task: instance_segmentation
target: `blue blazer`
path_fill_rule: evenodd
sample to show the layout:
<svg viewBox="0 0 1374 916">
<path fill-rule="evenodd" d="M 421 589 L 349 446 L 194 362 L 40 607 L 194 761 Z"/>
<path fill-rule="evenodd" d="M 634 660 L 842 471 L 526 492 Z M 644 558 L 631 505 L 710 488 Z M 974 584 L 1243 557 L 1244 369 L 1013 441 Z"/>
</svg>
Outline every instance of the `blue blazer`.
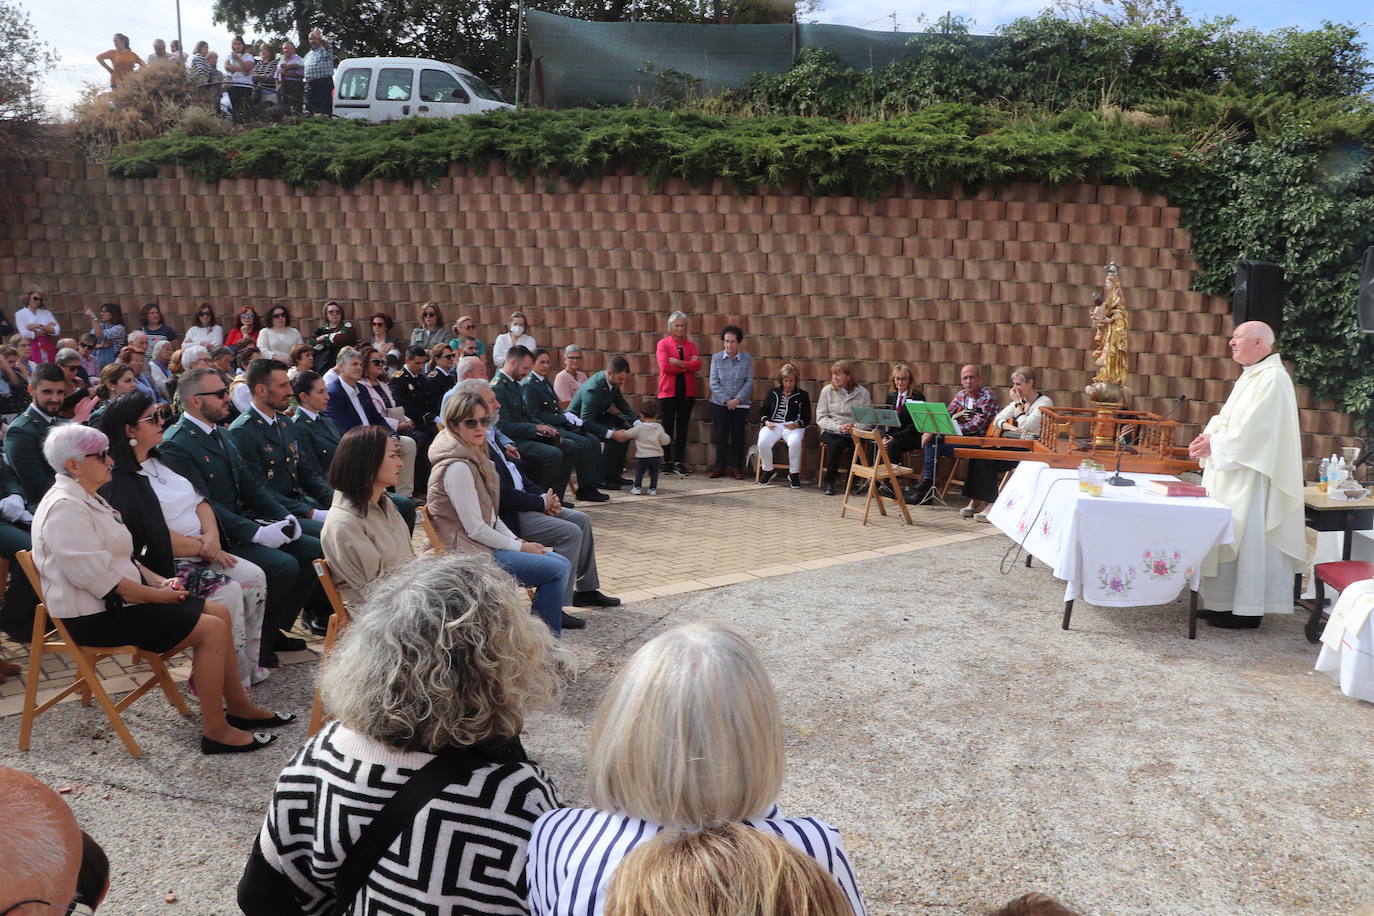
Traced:
<svg viewBox="0 0 1374 916">
<path fill-rule="evenodd" d="M 341 436 L 355 427 L 364 425 L 343 388 L 341 380 L 336 379 L 327 386 L 329 401 L 325 414 L 333 421 Z M 369 395 L 363 392 L 359 392 L 358 400 L 367 416 L 369 425 L 379 425 L 390 431 L 390 427 L 378 412 Z"/>
<path fill-rule="evenodd" d="M 519 513 L 529 511 L 543 513 L 545 509 L 543 495 L 544 491 L 531 483 L 523 468 L 519 468 L 523 479 L 524 489 L 517 489 L 503 459 L 503 455 L 498 454 L 495 447 L 488 443 L 489 455 L 498 473 L 500 480 L 500 502 L 498 512 L 499 517 L 516 536 L 520 537 Z"/>
</svg>

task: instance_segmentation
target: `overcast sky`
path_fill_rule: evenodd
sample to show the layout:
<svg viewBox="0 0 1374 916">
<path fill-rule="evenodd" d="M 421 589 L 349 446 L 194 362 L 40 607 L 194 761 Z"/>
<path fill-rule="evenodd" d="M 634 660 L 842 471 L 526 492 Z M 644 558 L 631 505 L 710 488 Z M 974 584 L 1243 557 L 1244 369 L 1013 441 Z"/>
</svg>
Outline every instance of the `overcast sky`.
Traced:
<svg viewBox="0 0 1374 916">
<path fill-rule="evenodd" d="M 159 37 L 169 41 L 177 36 L 177 0 L 136 0 L 120 4 L 102 0 L 16 0 L 30 15 L 40 38 L 56 48 L 61 60 L 44 81 L 44 96 L 52 109 L 63 113 L 78 96 L 85 82 L 106 83 L 105 77 L 93 57 L 112 46 L 111 37 L 116 31 L 130 35 L 133 49 L 145 58 L 151 51 L 152 40 Z M 933 19 L 948 11 L 974 20 L 974 32 L 991 32 L 996 26 L 1022 15 L 1033 15 L 1048 4 L 1048 0 L 946 0 L 932 5 L 906 0 L 823 0 L 814 21 L 883 30 L 918 30 L 921 14 Z M 1234 15 L 1242 25 L 1268 31 L 1287 26 L 1316 27 L 1324 20 L 1362 23 L 1365 43 L 1374 42 L 1374 3 L 1345 0 L 1244 0 L 1183 0 L 1184 9 L 1196 17 Z M 181 0 L 181 33 L 188 49 L 202 38 L 223 55 L 228 46 L 229 34 L 212 22 L 212 0 Z"/>
</svg>

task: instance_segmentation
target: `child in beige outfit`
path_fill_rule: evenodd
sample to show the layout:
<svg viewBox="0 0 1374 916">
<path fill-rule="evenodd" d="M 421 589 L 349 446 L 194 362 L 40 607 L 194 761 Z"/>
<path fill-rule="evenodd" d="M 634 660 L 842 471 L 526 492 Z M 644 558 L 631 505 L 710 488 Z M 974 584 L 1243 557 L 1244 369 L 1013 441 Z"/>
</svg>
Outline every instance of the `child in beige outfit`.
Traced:
<svg viewBox="0 0 1374 916">
<path fill-rule="evenodd" d="M 659 406 L 657 399 L 647 398 L 640 412 L 642 422 L 631 429 L 636 451 L 636 466 L 633 486 L 630 491 L 633 496 L 645 492 L 641 487 L 646 470 L 650 477 L 647 495 L 656 495 L 658 479 L 663 460 L 664 446 L 671 442 L 671 438 L 657 421 Z"/>
</svg>

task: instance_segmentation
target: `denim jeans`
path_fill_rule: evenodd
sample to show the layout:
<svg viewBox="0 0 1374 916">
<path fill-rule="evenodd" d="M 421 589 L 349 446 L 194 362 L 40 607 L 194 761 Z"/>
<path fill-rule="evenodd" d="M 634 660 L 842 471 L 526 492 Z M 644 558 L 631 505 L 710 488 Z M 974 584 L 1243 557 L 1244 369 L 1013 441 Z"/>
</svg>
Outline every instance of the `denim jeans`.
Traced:
<svg viewBox="0 0 1374 916">
<path fill-rule="evenodd" d="M 954 452 L 954 447 L 945 443 L 943 437 L 938 435 L 923 449 L 924 455 L 923 480 L 934 482 L 936 474 L 936 467 L 939 456 L 952 456 Z"/>
<path fill-rule="evenodd" d="M 555 636 L 561 635 L 563 604 L 568 578 L 571 574 L 571 565 L 567 559 L 556 553 L 534 554 L 517 551 L 499 549 L 492 551 L 495 561 L 523 586 L 534 587 L 536 591 L 532 609 L 549 627 Z"/>
</svg>

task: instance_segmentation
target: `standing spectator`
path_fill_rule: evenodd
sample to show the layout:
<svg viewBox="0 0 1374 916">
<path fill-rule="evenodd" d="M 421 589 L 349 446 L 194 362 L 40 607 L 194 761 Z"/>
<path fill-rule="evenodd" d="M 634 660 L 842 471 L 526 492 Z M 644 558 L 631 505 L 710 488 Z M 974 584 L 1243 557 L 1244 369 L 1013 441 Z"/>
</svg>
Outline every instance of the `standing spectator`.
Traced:
<svg viewBox="0 0 1374 916">
<path fill-rule="evenodd" d="M 481 357 L 485 356 L 487 349 L 483 341 L 475 333 L 475 321 L 472 317 L 464 315 L 458 318 L 453 325 L 454 336 L 450 340 L 450 346 L 457 350 L 460 342 L 463 338 L 471 338 L 476 344 L 477 351 L 474 355 Z"/>
<path fill-rule="evenodd" d="M 56 351 L 55 341 L 60 333 L 60 326 L 53 314 L 46 307 L 45 294 L 41 288 L 35 285 L 30 287 L 25 300 L 26 304 L 16 313 L 15 323 L 18 333 L 31 344 L 31 352 L 26 358 L 37 364 L 51 363 Z"/>
<path fill-rule="evenodd" d="M 811 406 L 808 392 L 800 387 L 798 369 L 788 362 L 779 371 L 778 386 L 770 390 L 763 407 L 757 447 L 757 456 L 761 467 L 760 484 L 769 484 L 775 475 L 773 448 L 778 441 L 785 441 L 788 450 L 789 464 L 788 480 L 790 488 L 799 490 L 805 429 L 811 423 Z"/>
<path fill-rule="evenodd" d="M 242 35 L 235 35 L 231 42 L 231 49 L 226 59 L 224 69 L 230 80 L 228 91 L 235 122 L 241 122 L 249 118 L 254 85 L 253 72 L 256 60 L 248 51 Z"/>
<path fill-rule="evenodd" d="M 96 338 L 96 346 L 92 354 L 98 371 L 114 361 L 126 343 L 126 332 L 120 306 L 114 303 L 105 303 L 100 306 L 98 313 L 86 309 L 86 315 L 92 322 L 91 332 Z"/>
<path fill-rule="evenodd" d="M 97 55 L 96 60 L 109 75 L 111 88 L 116 89 L 123 80 L 137 69 L 144 66 L 143 60 L 131 50 L 128 36 L 117 32 L 113 37 L 114 48 Z"/>
<path fill-rule="evenodd" d="M 504 364 L 507 352 L 513 345 L 523 345 L 532 354 L 538 347 L 534 338 L 528 333 L 529 323 L 527 317 L 523 311 L 516 311 L 512 313 L 508 331 L 497 336 L 493 346 L 492 351 L 493 363 L 497 368 Z"/>
<path fill-rule="evenodd" d="M 254 85 L 260 92 L 265 103 L 270 104 L 279 104 L 276 72 L 279 65 L 273 45 L 268 40 L 262 40 L 259 45 L 257 58 L 253 68 L 252 77 Z"/>
<path fill-rule="evenodd" d="M 288 379 L 292 381 L 301 373 L 307 371 L 312 371 L 314 367 L 314 352 L 309 344 L 302 343 L 292 347 L 290 354 L 290 367 L 288 371 Z"/>
<path fill-rule="evenodd" d="M 328 116 L 332 115 L 334 85 L 333 81 L 334 59 L 331 45 L 323 36 L 320 28 L 316 27 L 308 35 L 310 50 L 303 60 L 303 74 L 308 90 L 308 102 L 310 114 Z"/>
<path fill-rule="evenodd" d="M 357 339 L 356 332 L 352 321 L 344 319 L 341 306 L 337 302 L 330 300 L 325 307 L 325 322 L 312 333 L 310 342 L 315 352 L 315 371 L 323 374 L 329 372 L 334 366 L 337 354 L 342 348 L 355 345 Z"/>
<path fill-rule="evenodd" d="M 842 463 L 849 461 L 853 448 L 851 431 L 854 426 L 853 408 L 871 406 L 871 397 L 867 388 L 856 382 L 852 363 L 847 360 L 838 360 L 831 367 L 831 383 L 822 388 L 817 404 L 817 424 L 821 430 L 821 441 L 827 448 L 827 461 L 822 473 L 822 492 L 826 495 L 834 495 L 834 478 Z"/>
<path fill-rule="evenodd" d="M 185 65 L 188 57 L 182 49 L 180 40 L 174 39 L 170 42 L 169 49 L 169 55 L 179 63 Z"/>
<path fill-rule="evenodd" d="M 412 330 L 409 345 L 422 347 L 427 351 L 438 344 L 447 342 L 448 328 L 444 325 L 441 312 L 437 303 L 431 301 L 424 303 L 419 310 L 419 326 Z"/>
<path fill-rule="evenodd" d="M 728 325 L 722 331 L 723 349 L 712 356 L 709 382 L 710 386 L 716 456 L 715 466 L 708 476 L 716 479 L 728 473 L 735 479 L 743 479 L 742 469 L 744 456 L 744 429 L 749 407 L 753 381 L 751 356 L 740 349 L 744 333 L 738 326 Z"/>
<path fill-rule="evenodd" d="M 261 328 L 260 317 L 254 308 L 246 305 L 237 315 L 237 325 L 229 331 L 224 344 L 236 352 L 245 343 L 256 345 L 256 339 Z"/>
<path fill-rule="evenodd" d="M 410 529 L 386 491 L 398 483 L 403 465 L 399 443 L 381 427 L 365 426 L 350 430 L 340 441 L 328 478 L 333 494 L 321 537 L 324 553 L 346 606 L 356 611 L 362 607 L 362 597 L 368 587 L 396 567 L 414 558 Z"/>
<path fill-rule="evenodd" d="M 141 311 L 141 330 L 150 338 L 161 338 L 175 343 L 178 337 L 177 333 L 171 326 L 164 323 L 162 313 L 159 306 L 154 303 L 147 303 Z"/>
<path fill-rule="evenodd" d="M 665 428 L 672 440 L 665 452 L 665 468 L 681 476 L 687 476 L 690 472 L 685 463 L 688 431 L 694 403 L 698 394 L 697 374 L 702 365 L 698 349 L 687 337 L 687 315 L 683 312 L 675 311 L 668 318 L 668 335 L 657 342 L 656 355 L 660 371 L 658 391 L 659 405 Z"/>
<path fill-rule="evenodd" d="M 194 46 L 189 65 L 189 69 L 193 79 L 198 85 L 197 92 L 202 102 L 210 106 L 216 111 L 220 110 L 221 87 L 219 85 L 219 74 L 217 70 L 217 58 L 209 49 L 208 42 L 200 41 Z"/>
<path fill-rule="evenodd" d="M 304 342 L 300 331 L 290 325 L 290 313 L 286 306 L 278 304 L 271 307 L 268 313 L 268 325 L 258 333 L 256 344 L 261 353 L 261 358 L 277 360 L 286 363 L 290 358 L 291 347 Z"/>
<path fill-rule="evenodd" d="M 395 322 L 389 314 L 379 311 L 372 315 L 370 321 L 371 337 L 366 341 L 384 360 L 393 352 L 400 352 L 401 345 L 399 340 L 390 334 Z"/>
<path fill-rule="evenodd" d="M 304 71 L 305 67 L 303 59 L 298 55 L 295 44 L 287 39 L 282 46 L 282 57 L 275 72 L 276 87 L 281 96 L 281 101 L 290 107 L 293 113 L 299 115 L 303 107 L 305 90 Z"/>
<path fill-rule="evenodd" d="M 219 326 L 213 309 L 209 304 L 202 304 L 196 311 L 193 321 L 193 325 L 189 328 L 183 340 L 183 345 L 199 344 L 211 351 L 215 348 L 225 344 L 225 336 L 223 328 Z"/>
<path fill-rule="evenodd" d="M 569 344 L 563 350 L 563 368 L 555 377 L 553 383 L 555 391 L 562 405 L 566 406 L 570 404 L 579 387 L 587 381 L 588 375 L 582 368 L 583 362 L 583 352 L 581 347 L 575 344 Z"/>
<path fill-rule="evenodd" d="M 164 40 L 159 38 L 154 41 L 153 46 L 153 51 L 147 63 L 151 64 L 155 62 L 164 62 L 168 63 L 177 61 L 177 55 L 168 51 Z"/>
</svg>

